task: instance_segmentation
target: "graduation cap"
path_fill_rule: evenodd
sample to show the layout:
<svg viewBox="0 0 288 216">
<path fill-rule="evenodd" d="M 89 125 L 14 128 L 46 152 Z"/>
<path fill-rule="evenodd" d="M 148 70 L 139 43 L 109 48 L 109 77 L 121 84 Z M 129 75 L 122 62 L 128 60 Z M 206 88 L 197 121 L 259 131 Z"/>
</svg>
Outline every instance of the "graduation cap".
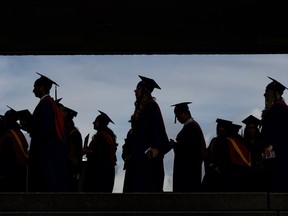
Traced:
<svg viewBox="0 0 288 216">
<path fill-rule="evenodd" d="M 6 106 L 11 110 L 16 111 L 16 110 L 11 107 L 7 105 Z"/>
<path fill-rule="evenodd" d="M 65 106 L 64 107 L 65 111 L 69 114 L 68 115 L 72 117 L 72 118 L 77 116 L 78 112 L 75 111 L 70 108 L 69 108 Z"/>
<path fill-rule="evenodd" d="M 56 100 L 55 101 L 58 107 L 64 109 L 68 114 L 69 115 L 73 118 L 74 117 L 76 117 L 78 113 L 72 109 L 68 107 L 65 106 L 61 103 L 59 102 L 63 99 L 61 98 L 60 98 Z"/>
<path fill-rule="evenodd" d="M 232 131 L 232 132 L 237 133 L 238 133 L 238 132 L 241 128 L 243 126 L 236 124 L 231 124 L 230 127 Z"/>
<path fill-rule="evenodd" d="M 222 119 L 218 118 L 217 117 L 216 122 L 218 126 L 226 128 L 232 125 L 232 121 Z"/>
<path fill-rule="evenodd" d="M 175 118 L 175 122 L 173 123 L 176 123 L 176 114 L 179 113 L 187 111 L 189 111 L 188 103 L 189 104 L 193 103 L 191 102 L 183 102 L 176 104 L 170 106 L 173 107 L 174 105 L 175 109 L 174 107 Z"/>
<path fill-rule="evenodd" d="M 268 78 L 272 80 L 273 81 L 266 86 L 266 90 L 268 89 L 272 89 L 277 91 L 278 92 L 282 95 L 285 89 L 287 89 L 287 87 L 286 87 L 282 84 L 276 80 L 268 76 Z"/>
<path fill-rule="evenodd" d="M 11 107 L 7 105 L 6 106 L 11 109 L 9 110 L 5 113 L 6 116 L 9 115 L 15 118 L 17 119 L 15 120 L 23 120 L 21 119 L 29 120 L 32 116 L 32 115 L 28 109 L 21 110 L 17 111 Z"/>
<path fill-rule="evenodd" d="M 39 76 L 40 74 L 40 78 L 39 78 L 34 82 L 38 84 L 44 85 L 44 87 L 48 90 L 50 90 L 52 86 L 53 83 L 55 86 L 55 100 L 57 100 L 57 85 L 59 88 L 59 85 L 57 83 L 46 76 L 43 75 L 37 72 L 36 72 Z"/>
<path fill-rule="evenodd" d="M 153 88 L 162 89 L 159 86 L 153 79 L 149 78 L 139 75 L 138 75 L 141 79 L 141 80 L 137 85 L 138 87 L 142 87 L 146 88 L 151 92 L 155 89 Z"/>
<path fill-rule="evenodd" d="M 252 115 L 250 115 L 242 121 L 243 123 L 247 125 L 248 124 L 255 124 L 257 127 L 260 123 L 260 119 L 259 119 Z"/>
<path fill-rule="evenodd" d="M 30 120 L 32 116 L 32 115 L 28 109 L 24 109 L 24 110 L 17 111 L 17 118 L 20 120 Z"/>
<path fill-rule="evenodd" d="M 99 111 L 102 118 L 107 125 L 108 125 L 110 121 L 112 123 L 115 124 L 110 118 L 107 114 L 99 110 L 97 111 Z"/>
<path fill-rule="evenodd" d="M 7 105 L 6 105 L 9 109 L 9 110 L 5 112 L 4 117 L 4 118 L 8 119 L 12 119 L 16 121 L 17 119 L 17 111 L 14 109 Z"/>
</svg>

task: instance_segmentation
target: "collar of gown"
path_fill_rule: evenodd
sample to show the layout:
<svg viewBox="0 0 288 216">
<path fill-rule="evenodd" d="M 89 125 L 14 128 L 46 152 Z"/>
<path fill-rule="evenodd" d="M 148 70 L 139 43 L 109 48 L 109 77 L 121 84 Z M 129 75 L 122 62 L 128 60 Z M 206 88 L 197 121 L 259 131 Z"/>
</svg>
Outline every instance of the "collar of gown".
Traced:
<svg viewBox="0 0 288 216">
<path fill-rule="evenodd" d="M 44 95 L 40 100 L 42 100 L 46 97 L 50 95 L 48 94 Z"/>
<path fill-rule="evenodd" d="M 192 117 L 188 119 L 184 125 L 184 126 L 194 121 L 194 119 Z"/>
</svg>

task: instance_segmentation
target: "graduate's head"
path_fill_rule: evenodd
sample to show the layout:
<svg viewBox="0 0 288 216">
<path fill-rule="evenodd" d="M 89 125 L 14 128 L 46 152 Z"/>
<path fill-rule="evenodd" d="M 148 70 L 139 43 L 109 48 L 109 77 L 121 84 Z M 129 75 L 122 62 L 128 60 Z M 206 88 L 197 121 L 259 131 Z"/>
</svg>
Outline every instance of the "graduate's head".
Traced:
<svg viewBox="0 0 288 216">
<path fill-rule="evenodd" d="M 176 118 L 180 123 L 184 124 L 187 120 L 187 119 L 191 117 L 191 115 L 188 104 L 193 103 L 191 102 L 183 102 L 181 103 L 176 104 L 170 106 L 175 107 L 174 109 L 175 119 L 175 124 L 176 122 Z"/>
<path fill-rule="evenodd" d="M 19 124 L 17 122 L 18 118 L 17 111 L 15 111 L 15 110 L 11 108 L 10 110 L 6 111 L 6 113 L 4 115 L 4 125 L 6 129 L 13 129 L 20 128 Z"/>
<path fill-rule="evenodd" d="M 142 76 L 139 75 L 139 76 L 141 79 L 141 80 L 137 85 L 135 90 L 134 90 L 136 98 L 138 102 L 141 101 L 145 100 L 143 101 L 149 100 L 152 96 L 151 92 L 152 93 L 154 89 L 154 88 L 161 89 L 157 83 L 152 79 Z"/>
<path fill-rule="evenodd" d="M 247 136 L 251 137 L 257 133 L 259 132 L 258 128 L 261 122 L 261 120 L 252 115 L 249 115 L 248 117 L 241 121 L 245 124 L 244 135 L 245 138 Z"/>
<path fill-rule="evenodd" d="M 232 121 L 222 119 L 218 118 L 217 117 L 216 122 L 217 123 L 216 130 L 217 136 L 226 136 L 229 132 L 230 128 L 232 124 Z"/>
<path fill-rule="evenodd" d="M 94 122 L 93 121 L 94 129 L 96 129 L 96 130 L 107 127 L 110 122 L 114 124 L 114 123 L 107 114 L 99 110 L 98 110 L 100 113 L 96 118 Z"/>
<path fill-rule="evenodd" d="M 33 91 L 36 97 L 41 97 L 46 94 L 49 94 L 51 88 L 54 83 L 56 86 L 60 86 L 55 82 L 53 81 L 49 78 L 37 72 L 36 73 L 41 76 L 34 82 L 34 87 Z"/>
<path fill-rule="evenodd" d="M 74 117 L 78 116 L 76 115 L 79 113 L 74 110 L 65 106 L 63 106 L 63 110 L 66 116 L 66 118 L 71 119 L 71 121 Z"/>
<path fill-rule="evenodd" d="M 28 109 L 24 109 L 24 110 L 17 111 L 17 114 L 20 126 L 21 129 L 26 131 L 29 132 L 30 128 L 31 125 L 29 124 L 31 123 L 32 115 Z"/>
<path fill-rule="evenodd" d="M 141 79 L 141 81 L 137 84 L 136 89 L 138 88 L 147 89 L 151 94 L 152 92 L 154 89 L 154 88 L 161 89 L 157 83 L 153 79 L 142 76 L 139 75 L 139 76 Z"/>
<path fill-rule="evenodd" d="M 272 80 L 273 81 L 269 83 L 266 87 L 266 93 L 269 89 L 270 90 L 277 92 L 280 95 L 282 95 L 285 89 L 288 89 L 285 86 L 276 80 L 268 76 L 268 78 Z"/>
<path fill-rule="evenodd" d="M 231 124 L 229 128 L 229 135 L 233 135 L 231 136 L 238 135 L 239 134 L 239 130 L 240 130 L 242 126 L 237 124 Z"/>
<path fill-rule="evenodd" d="M 4 118 L 7 120 L 12 121 L 17 121 L 17 111 L 13 110 L 15 109 L 11 109 L 5 112 L 7 113 L 4 114 Z"/>
<path fill-rule="evenodd" d="M 61 98 L 54 101 L 56 102 L 56 103 L 61 112 L 62 116 L 63 116 L 64 120 L 73 120 L 73 118 L 77 116 L 78 112 L 77 112 L 70 108 L 65 106 L 61 103 L 59 102 L 63 99 Z"/>
<path fill-rule="evenodd" d="M 282 98 L 282 95 L 285 89 L 288 89 L 285 86 L 276 80 L 268 76 L 268 78 L 272 80 L 266 87 L 264 95 L 265 99 L 265 108 L 266 110 L 270 108 L 274 103 L 275 100 L 278 100 Z"/>
</svg>

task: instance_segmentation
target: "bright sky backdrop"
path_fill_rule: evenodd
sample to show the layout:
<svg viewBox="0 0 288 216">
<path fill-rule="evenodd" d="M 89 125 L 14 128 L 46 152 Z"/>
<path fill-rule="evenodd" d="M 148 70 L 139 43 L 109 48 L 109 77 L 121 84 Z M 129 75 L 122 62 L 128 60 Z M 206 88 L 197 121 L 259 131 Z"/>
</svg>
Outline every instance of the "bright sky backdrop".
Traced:
<svg viewBox="0 0 288 216">
<path fill-rule="evenodd" d="M 274 78 L 288 87 L 287 69 L 288 65 L 288 55 L 272 55 L 98 55 L 54 56 L 0 56 L 0 114 L 4 114 L 8 110 L 7 105 L 17 110 L 28 109 L 32 113 L 39 100 L 32 92 L 34 81 L 39 77 L 36 72 L 47 76 L 59 84 L 57 91 L 58 98 L 63 98 L 61 102 L 66 106 L 71 108 L 78 112 L 75 123 L 82 134 L 83 139 L 89 132 L 91 137 L 95 133 L 92 123 L 100 110 L 108 114 L 115 123 L 108 126 L 116 133 L 119 145 L 117 152 L 118 161 L 114 192 L 118 194 L 122 192 L 124 173 L 121 155 L 123 142 L 130 127 L 128 121 L 133 112 L 135 99 L 134 90 L 140 79 L 138 75 L 153 78 L 160 86 L 161 90 L 156 89 L 152 92 L 161 108 L 169 138 L 174 139 L 182 127 L 179 123 L 174 124 L 174 116 L 172 104 L 191 100 L 190 109 L 193 117 L 200 125 L 204 133 L 207 145 L 215 134 L 215 119 L 220 118 L 230 120 L 239 125 L 250 113 L 261 119 L 261 112 L 264 106 L 264 91 L 266 86 L 270 81 L 267 76 Z M 173 150 L 165 156 L 165 180 L 164 191 L 171 191 L 172 185 L 173 161 Z M 52 87 L 50 96 L 54 97 L 54 87 Z M 284 99 L 287 98 L 287 92 L 284 92 Z"/>
</svg>

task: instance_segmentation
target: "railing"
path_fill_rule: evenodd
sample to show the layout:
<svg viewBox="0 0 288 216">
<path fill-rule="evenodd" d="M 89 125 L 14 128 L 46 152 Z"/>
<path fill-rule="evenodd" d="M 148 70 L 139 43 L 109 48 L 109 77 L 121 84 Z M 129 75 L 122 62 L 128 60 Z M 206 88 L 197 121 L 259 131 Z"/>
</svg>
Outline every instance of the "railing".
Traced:
<svg viewBox="0 0 288 216">
<path fill-rule="evenodd" d="M 12 213 L 31 214 L 67 214 L 67 215 L 75 213 L 80 214 L 95 214 L 99 215 L 104 214 L 135 214 L 140 215 L 147 214 L 160 215 L 164 214 L 175 215 L 181 214 L 182 215 L 249 215 L 288 215 L 288 194 L 282 193 L 175 193 L 165 192 L 163 193 L 132 193 L 128 194 L 114 193 L 110 194 L 96 193 L 0 193 L 0 213 L 3 214 L 5 213 L 11 215 Z"/>
</svg>

